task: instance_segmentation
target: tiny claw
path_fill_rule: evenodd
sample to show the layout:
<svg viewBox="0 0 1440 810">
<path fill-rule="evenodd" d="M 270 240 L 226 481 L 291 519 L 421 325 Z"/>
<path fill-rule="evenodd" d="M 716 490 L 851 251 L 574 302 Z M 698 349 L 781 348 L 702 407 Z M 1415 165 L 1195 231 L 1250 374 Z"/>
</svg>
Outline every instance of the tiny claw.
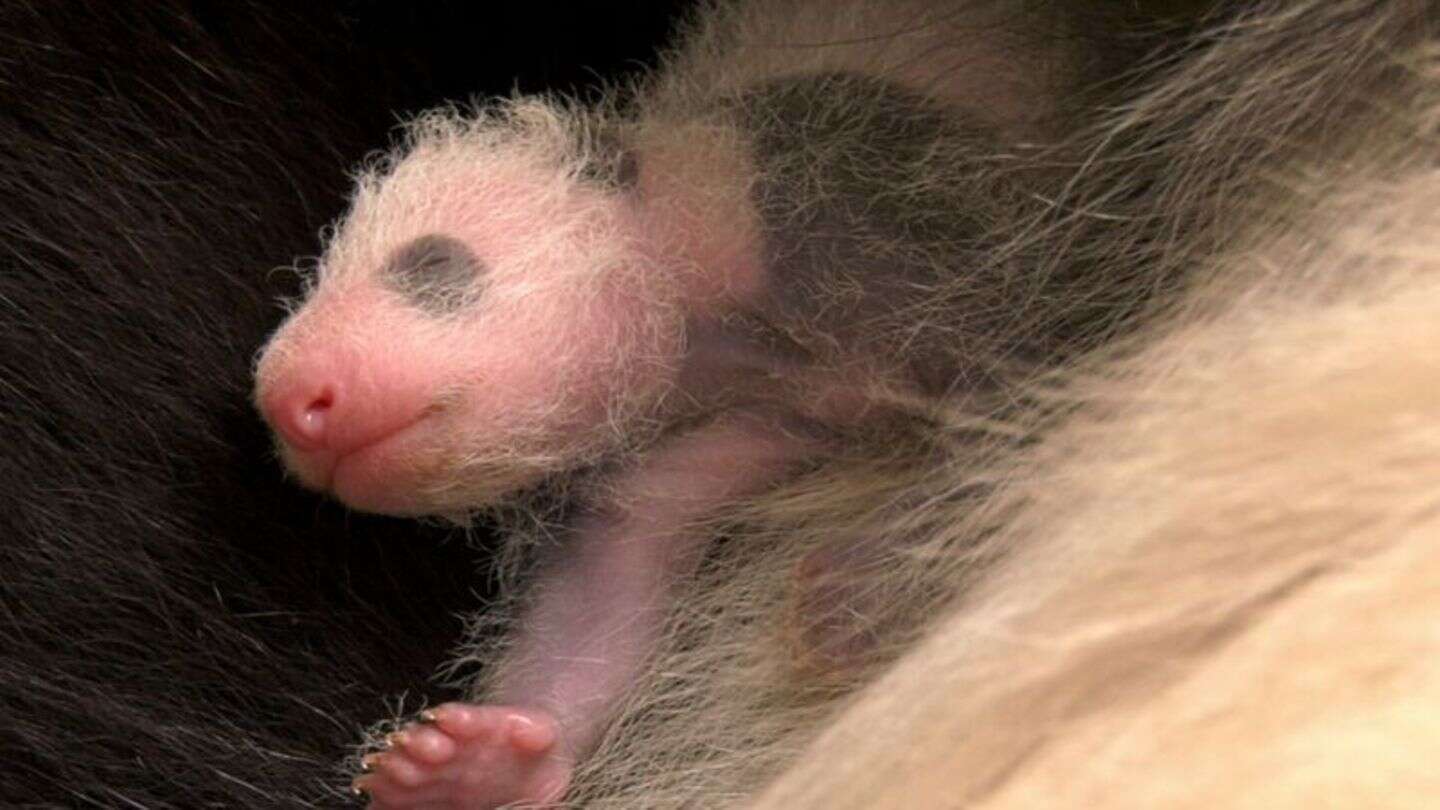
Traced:
<svg viewBox="0 0 1440 810">
<path fill-rule="evenodd" d="M 374 769 L 374 767 L 368 756 L 360 762 L 359 769 L 360 773 L 365 774 L 370 774 Z"/>
<path fill-rule="evenodd" d="M 436 713 L 433 709 L 427 709 L 420 712 L 418 716 L 419 722 L 427 724 L 433 724 L 438 721 L 438 717 Z"/>
<path fill-rule="evenodd" d="M 356 799 L 364 800 L 364 799 L 368 798 L 369 793 L 366 787 L 358 783 L 352 783 L 349 790 L 350 794 Z"/>
<path fill-rule="evenodd" d="M 407 736 L 404 731 L 396 731 L 386 735 L 384 742 L 384 749 L 388 751 L 393 749 L 403 743 Z"/>
</svg>

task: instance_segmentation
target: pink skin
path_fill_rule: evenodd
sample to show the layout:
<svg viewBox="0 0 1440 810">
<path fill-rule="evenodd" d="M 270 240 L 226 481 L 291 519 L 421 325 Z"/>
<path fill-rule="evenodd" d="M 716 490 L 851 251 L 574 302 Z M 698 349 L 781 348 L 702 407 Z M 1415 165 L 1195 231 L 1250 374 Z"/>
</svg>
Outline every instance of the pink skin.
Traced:
<svg viewBox="0 0 1440 810">
<path fill-rule="evenodd" d="M 620 478 L 615 489 L 625 497 L 594 509 L 579 520 L 564 551 L 550 559 L 522 635 L 492 697 L 500 706 L 447 705 L 435 710 L 435 722 L 407 725 L 397 745 L 366 760 L 373 770 L 355 781 L 355 788 L 372 796 L 372 808 L 492 808 L 515 802 L 543 803 L 559 798 L 568 782 L 573 763 L 593 745 L 613 706 L 653 646 L 667 608 L 669 586 L 699 562 L 707 536 L 687 526 L 729 500 L 774 480 L 812 449 L 809 441 L 743 418 L 719 422 L 681 436 L 652 452 L 644 465 Z"/>
<path fill-rule="evenodd" d="M 673 402 L 701 403 L 717 389 L 734 390 L 753 357 L 722 340 L 681 342 L 679 328 L 653 330 L 645 341 L 615 341 L 654 302 L 655 290 L 629 290 L 622 283 L 568 294 L 563 284 L 533 303 L 547 316 L 543 332 L 532 318 L 465 314 L 445 320 L 425 314 L 352 267 L 322 285 L 268 345 L 257 372 L 257 402 L 278 437 L 286 465 L 309 487 L 330 492 L 351 507 L 398 515 L 446 513 L 484 505 L 557 470 L 524 459 L 566 459 L 578 452 L 604 458 L 616 401 L 627 396 L 633 411 L 651 421 L 673 419 Z M 543 562 L 528 613 L 487 705 L 449 704 L 435 709 L 432 722 L 405 726 L 386 751 L 367 757 L 368 772 L 355 782 L 377 809 L 461 810 L 557 800 L 569 784 L 573 763 L 593 748 L 615 704 L 655 644 L 673 585 L 699 562 L 708 536 L 694 524 L 729 500 L 767 487 L 816 450 L 815 439 L 785 428 L 786 419 L 735 410 L 714 415 L 687 432 L 672 432 L 605 483 L 606 497 L 583 508 L 561 550 Z M 704 244 L 678 206 L 657 215 L 621 198 L 607 209 L 581 188 L 576 197 L 641 246 L 637 256 L 662 268 L 659 254 L 670 255 L 678 292 L 684 300 L 670 309 L 704 318 L 759 289 L 747 249 Z M 503 267 L 513 236 L 492 238 L 470 218 L 454 230 L 489 267 Z M 663 148 L 642 169 L 640 200 L 665 186 Z M 525 196 L 516 194 L 503 209 L 509 218 L 524 213 Z M 475 473 L 473 460 L 489 453 L 499 460 Z M 698 373 L 686 369 L 705 369 L 689 392 L 674 391 Z M 502 451 L 518 444 L 531 454 L 513 458 Z M 718 220 L 744 224 L 744 211 Z M 537 344 L 557 330 L 566 334 L 548 344 Z"/>
<path fill-rule="evenodd" d="M 793 571 L 793 616 L 783 625 L 791 631 L 790 645 L 795 657 L 791 666 L 812 680 L 849 672 L 868 663 L 884 647 L 879 642 L 886 629 L 871 623 L 872 617 L 885 615 L 884 602 L 890 595 L 872 589 L 875 578 L 869 574 L 889 561 L 892 548 L 877 543 L 873 537 L 838 538 L 832 545 L 811 552 L 800 560 Z"/>
</svg>

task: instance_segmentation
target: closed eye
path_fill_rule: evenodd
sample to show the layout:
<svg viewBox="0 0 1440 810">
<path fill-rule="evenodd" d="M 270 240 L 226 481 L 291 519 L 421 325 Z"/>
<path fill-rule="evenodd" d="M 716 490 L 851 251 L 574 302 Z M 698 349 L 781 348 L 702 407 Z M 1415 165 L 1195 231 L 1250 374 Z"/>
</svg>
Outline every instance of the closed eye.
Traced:
<svg viewBox="0 0 1440 810">
<path fill-rule="evenodd" d="M 402 295 L 415 306 L 429 313 L 439 315 L 451 314 L 464 307 L 482 276 L 483 266 L 478 257 L 461 241 L 437 233 L 416 238 L 398 248 L 384 265 L 380 273 L 382 283 Z"/>
</svg>

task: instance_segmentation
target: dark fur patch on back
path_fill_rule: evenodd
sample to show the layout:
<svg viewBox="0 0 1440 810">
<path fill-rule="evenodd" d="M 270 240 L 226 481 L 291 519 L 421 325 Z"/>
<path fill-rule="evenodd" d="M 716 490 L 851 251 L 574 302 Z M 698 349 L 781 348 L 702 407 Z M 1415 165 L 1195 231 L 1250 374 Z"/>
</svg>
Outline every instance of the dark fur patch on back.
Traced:
<svg viewBox="0 0 1440 810">
<path fill-rule="evenodd" d="M 987 222 L 1009 211 L 993 194 L 994 173 L 955 165 L 956 153 L 973 152 L 979 161 L 995 153 L 994 138 L 931 100 L 884 80 L 844 72 L 795 76 L 761 85 L 736 101 L 743 126 L 750 135 L 759 176 L 752 192 L 763 230 L 762 256 L 770 278 L 772 314 L 803 342 L 808 334 L 845 344 L 843 351 L 882 357 L 906 356 L 912 378 L 926 389 L 947 389 L 963 371 L 955 366 L 956 335 L 934 331 L 932 310 L 959 286 L 989 290 L 962 303 L 974 316 L 947 314 L 947 324 L 966 327 L 1004 309 L 1003 281 L 985 277 L 992 251 Z M 980 275 L 972 285 L 957 285 L 961 273 Z M 808 346 L 826 355 L 825 346 Z"/>
</svg>

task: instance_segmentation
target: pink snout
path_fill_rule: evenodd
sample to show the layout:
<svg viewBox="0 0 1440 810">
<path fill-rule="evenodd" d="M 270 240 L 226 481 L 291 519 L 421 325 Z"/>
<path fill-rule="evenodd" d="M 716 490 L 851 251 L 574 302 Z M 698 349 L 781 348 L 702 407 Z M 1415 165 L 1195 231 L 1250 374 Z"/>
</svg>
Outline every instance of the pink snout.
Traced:
<svg viewBox="0 0 1440 810">
<path fill-rule="evenodd" d="M 258 408 L 283 445 L 283 456 L 290 469 L 307 487 L 330 492 L 353 507 L 374 511 L 393 512 L 402 508 L 395 500 L 407 487 L 413 468 L 413 431 L 405 432 L 433 410 L 433 386 L 426 383 L 416 364 L 386 363 L 384 356 L 336 351 L 320 355 L 312 350 L 298 362 L 266 358 L 261 364 L 257 394 Z"/>
</svg>

